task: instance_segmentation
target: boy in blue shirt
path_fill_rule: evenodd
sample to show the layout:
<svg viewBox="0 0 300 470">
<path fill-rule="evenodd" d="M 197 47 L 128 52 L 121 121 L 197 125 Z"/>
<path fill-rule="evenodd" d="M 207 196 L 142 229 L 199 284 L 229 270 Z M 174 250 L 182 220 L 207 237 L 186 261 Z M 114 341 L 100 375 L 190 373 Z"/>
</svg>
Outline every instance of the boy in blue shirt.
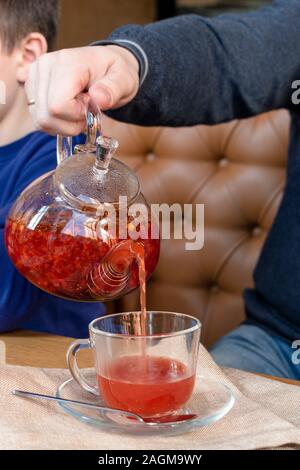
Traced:
<svg viewBox="0 0 300 470">
<path fill-rule="evenodd" d="M 58 0 L 0 0 L 0 80 L 5 89 L 5 104 L 0 104 L 0 263 L 0 332 L 22 328 L 75 337 L 87 337 L 87 323 L 104 313 L 104 307 L 100 304 L 88 304 L 68 301 L 49 295 L 35 287 L 19 274 L 8 258 L 4 242 L 4 230 L 6 218 L 13 203 L 27 185 L 41 175 L 56 168 L 56 139 L 42 132 L 37 132 L 31 119 L 24 87 L 30 64 L 53 47 L 58 24 Z"/>
</svg>

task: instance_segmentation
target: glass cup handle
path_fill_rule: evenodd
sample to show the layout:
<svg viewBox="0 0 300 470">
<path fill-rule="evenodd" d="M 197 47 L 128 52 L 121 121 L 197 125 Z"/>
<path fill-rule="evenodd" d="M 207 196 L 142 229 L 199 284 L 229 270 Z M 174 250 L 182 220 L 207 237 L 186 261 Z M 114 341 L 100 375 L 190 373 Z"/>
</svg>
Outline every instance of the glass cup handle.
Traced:
<svg viewBox="0 0 300 470">
<path fill-rule="evenodd" d="M 89 339 L 78 339 L 71 344 L 67 352 L 67 363 L 72 376 L 77 383 L 86 391 L 95 395 L 99 396 L 98 388 L 88 383 L 82 374 L 78 366 L 77 359 L 77 354 L 80 350 L 85 349 L 91 349 L 91 344 Z"/>
</svg>

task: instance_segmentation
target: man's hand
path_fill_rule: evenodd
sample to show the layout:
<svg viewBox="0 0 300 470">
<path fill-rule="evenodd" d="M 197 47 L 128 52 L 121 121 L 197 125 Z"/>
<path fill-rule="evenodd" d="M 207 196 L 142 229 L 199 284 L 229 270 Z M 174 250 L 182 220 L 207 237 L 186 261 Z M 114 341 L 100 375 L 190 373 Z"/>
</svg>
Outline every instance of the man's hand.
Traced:
<svg viewBox="0 0 300 470">
<path fill-rule="evenodd" d="M 34 100 L 35 104 L 30 107 L 35 126 L 39 129 L 51 134 L 77 135 L 85 129 L 87 108 L 89 103 L 95 104 L 102 110 L 117 108 L 125 105 L 135 97 L 139 88 L 139 64 L 134 55 L 126 49 L 116 45 L 106 45 L 63 50 L 43 55 L 31 66 L 26 84 L 27 101 Z"/>
</svg>

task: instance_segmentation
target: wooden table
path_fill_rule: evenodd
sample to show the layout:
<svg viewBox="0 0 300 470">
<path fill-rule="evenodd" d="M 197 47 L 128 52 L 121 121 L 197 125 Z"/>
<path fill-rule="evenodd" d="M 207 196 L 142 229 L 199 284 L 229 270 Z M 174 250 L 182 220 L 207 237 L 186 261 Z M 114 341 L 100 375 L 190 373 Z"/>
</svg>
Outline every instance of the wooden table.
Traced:
<svg viewBox="0 0 300 470">
<path fill-rule="evenodd" d="M 66 353 L 69 346 L 74 340 L 71 338 L 27 331 L 18 331 L 0 335 L 0 344 L 4 345 L 6 361 L 6 364 L 26 366 L 52 368 L 66 368 Z M 79 363 L 80 367 L 91 367 L 93 364 L 92 352 L 88 351 L 81 351 L 79 357 Z M 277 380 L 291 384 L 300 386 L 300 382 L 276 377 L 264 376 L 271 379 Z"/>
<path fill-rule="evenodd" d="M 49 368 L 66 368 L 66 353 L 69 346 L 75 339 L 54 335 L 21 330 L 10 333 L 0 335 L 0 345 L 4 343 L 5 347 L 5 360 L 6 364 Z M 90 367 L 93 363 L 91 351 L 82 351 L 79 355 L 79 365 L 82 367 Z"/>
</svg>

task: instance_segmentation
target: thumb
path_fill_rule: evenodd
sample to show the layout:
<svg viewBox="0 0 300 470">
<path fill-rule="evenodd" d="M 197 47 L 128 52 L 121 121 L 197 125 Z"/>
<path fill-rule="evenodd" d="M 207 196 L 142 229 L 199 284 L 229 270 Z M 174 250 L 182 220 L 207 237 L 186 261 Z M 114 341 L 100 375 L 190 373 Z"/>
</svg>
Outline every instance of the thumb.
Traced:
<svg viewBox="0 0 300 470">
<path fill-rule="evenodd" d="M 124 92 L 120 78 L 118 75 L 118 80 L 116 75 L 111 74 L 106 76 L 99 80 L 95 83 L 89 88 L 89 94 L 92 102 L 98 105 L 100 109 L 105 111 L 118 106 L 121 101 L 123 97 Z"/>
</svg>

